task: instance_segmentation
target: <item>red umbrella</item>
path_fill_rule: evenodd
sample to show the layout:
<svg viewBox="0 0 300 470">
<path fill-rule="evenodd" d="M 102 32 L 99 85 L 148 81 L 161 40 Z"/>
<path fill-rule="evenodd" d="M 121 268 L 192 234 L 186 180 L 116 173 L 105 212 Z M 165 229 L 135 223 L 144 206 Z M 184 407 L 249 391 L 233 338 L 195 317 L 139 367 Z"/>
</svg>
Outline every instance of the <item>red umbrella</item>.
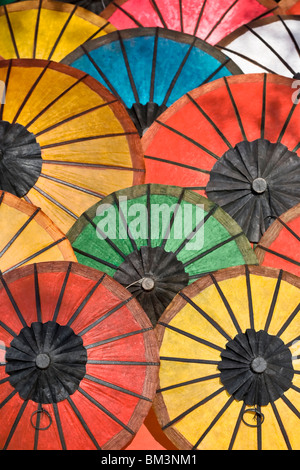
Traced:
<svg viewBox="0 0 300 470">
<path fill-rule="evenodd" d="M 201 38 L 207 41 L 211 44 L 215 44 L 228 34 L 243 24 L 248 22 L 262 15 L 268 14 L 269 10 L 277 7 L 277 3 L 272 0 L 267 0 L 263 6 L 260 1 L 254 0 L 164 0 L 115 0 L 110 3 L 100 16 L 106 19 L 119 30 L 137 27 L 152 27 L 156 26 L 173 30 L 184 32 Z"/>
<path fill-rule="evenodd" d="M 15 450 L 67 450 L 120 449 L 130 441 L 141 425 L 151 406 L 155 392 L 158 369 L 157 345 L 153 330 L 144 312 L 130 293 L 107 275 L 76 263 L 55 262 L 31 265 L 12 271 L 1 278 L 0 306 L 0 445 L 2 449 Z"/>
</svg>

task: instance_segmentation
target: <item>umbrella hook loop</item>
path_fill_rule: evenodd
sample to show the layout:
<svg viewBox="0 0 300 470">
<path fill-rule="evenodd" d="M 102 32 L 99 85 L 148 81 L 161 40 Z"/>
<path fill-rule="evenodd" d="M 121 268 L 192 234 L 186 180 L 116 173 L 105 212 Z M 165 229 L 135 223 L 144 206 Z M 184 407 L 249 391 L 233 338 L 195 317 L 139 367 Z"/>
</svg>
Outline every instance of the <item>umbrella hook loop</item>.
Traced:
<svg viewBox="0 0 300 470">
<path fill-rule="evenodd" d="M 257 428 L 255 427 L 260 427 L 263 423 L 265 418 L 263 413 L 256 408 L 249 408 L 243 412 L 242 419 L 242 420 L 247 426 Z M 248 422 L 244 419 L 244 415 L 247 413 L 255 413 L 253 420 L 257 422 L 254 424 L 252 424 Z"/>
<path fill-rule="evenodd" d="M 31 423 L 31 424 L 35 429 L 40 430 L 46 430 L 51 426 L 52 422 L 52 418 L 48 411 L 41 407 L 41 408 L 33 412 L 30 419 Z M 33 418 L 35 414 L 40 414 L 43 413 L 47 416 L 49 420 L 49 424 L 48 425 L 43 427 L 39 427 L 39 426 L 33 423 Z"/>
</svg>

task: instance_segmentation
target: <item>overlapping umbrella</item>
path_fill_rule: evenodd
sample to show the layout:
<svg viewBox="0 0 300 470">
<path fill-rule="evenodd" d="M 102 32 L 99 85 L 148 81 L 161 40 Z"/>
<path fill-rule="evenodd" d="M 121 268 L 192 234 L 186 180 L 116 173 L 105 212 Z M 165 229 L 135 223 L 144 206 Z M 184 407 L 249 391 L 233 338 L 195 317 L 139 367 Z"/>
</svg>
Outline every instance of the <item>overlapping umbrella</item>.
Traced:
<svg viewBox="0 0 300 470">
<path fill-rule="evenodd" d="M 97 15 L 79 6 L 52 0 L 33 0 L 13 3 L 0 7 L 0 57 L 5 59 L 16 58 L 33 58 L 60 61 L 73 50 L 83 43 L 91 38 L 103 36 L 115 30 L 115 28 Z"/>
<path fill-rule="evenodd" d="M 212 44 L 215 44 L 232 31 L 236 29 L 243 24 L 248 22 L 262 15 L 268 14 L 269 10 L 277 7 L 276 3 L 272 0 L 268 0 L 266 7 L 256 0 L 171 0 L 113 0 L 101 14 L 102 17 L 106 19 L 119 30 L 136 27 L 152 27 L 157 26 L 171 30 L 175 30 L 199 37 Z"/>
<path fill-rule="evenodd" d="M 29 203 L 7 192 L 1 191 L 0 194 L 0 271 L 4 274 L 14 269 L 27 264 L 35 262 L 47 261 L 59 261 L 63 260 L 72 261 L 76 261 L 76 257 L 69 241 L 66 237 L 40 209 Z"/>
<path fill-rule="evenodd" d="M 246 237 L 238 225 L 220 208 L 206 198 L 182 188 L 159 185 L 140 185 L 115 192 L 93 206 L 80 217 L 67 234 L 79 262 L 106 272 L 128 289 L 138 300 L 154 324 L 177 292 L 205 273 L 230 266 L 245 264 L 258 264 L 253 251 Z"/>
<path fill-rule="evenodd" d="M 146 183 L 176 184 L 196 190 L 207 196 L 223 207 L 240 225 L 251 242 L 258 242 L 268 226 L 278 216 L 299 202 L 299 121 L 298 90 L 292 91 L 293 80 L 271 74 L 249 74 L 222 78 L 189 92 L 160 116 L 142 138 L 146 164 Z"/>
<path fill-rule="evenodd" d="M 284 271 L 270 268 L 245 266 L 226 269 L 209 275 L 182 290 L 162 315 L 156 327 L 160 350 L 159 388 L 154 404 L 155 410 L 162 428 L 179 449 L 220 450 L 295 450 L 300 448 L 299 433 L 294 431 L 299 428 L 300 363 L 299 359 L 300 303 L 300 278 Z"/>
<path fill-rule="evenodd" d="M 1 164 L 0 187 L 21 197 L 41 208 L 65 234 L 80 214 L 102 197 L 117 189 L 144 182 L 144 161 L 139 136 L 124 108 L 104 87 L 91 77 L 77 70 L 55 62 L 32 59 L 14 59 L 0 62 L 0 78 L 6 85 L 5 103 L 0 106 L 0 143 L 2 155 Z"/>
<path fill-rule="evenodd" d="M 1 320 L 0 325 L 1 353 L 0 374 L 0 415 L 1 419 L 0 442 L 2 450 L 79 450 L 120 449 L 129 442 L 137 431 L 150 408 L 155 393 L 158 368 L 158 348 L 151 324 L 136 300 L 115 281 L 99 271 L 82 266 L 77 263 L 57 262 L 53 263 L 39 263 L 15 270 L 1 278 L 0 305 Z"/>
<path fill-rule="evenodd" d="M 284 269 L 296 275 L 300 276 L 300 252 L 299 248 L 300 238 L 300 204 L 297 204 L 279 217 L 272 223 L 259 242 L 255 249 L 255 252 L 261 265 Z"/>
<path fill-rule="evenodd" d="M 218 45 L 226 54 L 234 60 L 244 73 L 252 73 L 267 72 L 295 78 L 300 77 L 300 39 L 299 32 L 300 16 L 292 15 L 284 15 L 282 16 L 273 16 L 260 19 L 242 26 L 222 40 Z"/>
<path fill-rule="evenodd" d="M 94 13 L 98 14 L 104 10 L 106 6 L 110 3 L 110 0 L 71 0 L 67 1 L 63 0 L 57 0 L 65 3 L 74 4 L 91 11 Z M 15 3 L 20 0 L 0 0 L 0 5 L 5 5 L 11 3 Z"/>
<path fill-rule="evenodd" d="M 105 37 L 88 41 L 64 59 L 63 62 L 87 73 L 97 79 L 111 91 L 126 107 L 141 135 L 148 128 L 157 116 L 189 90 L 220 77 L 240 73 L 240 69 L 220 51 L 202 40 L 182 33 L 160 28 L 140 28 L 114 32 Z"/>
</svg>

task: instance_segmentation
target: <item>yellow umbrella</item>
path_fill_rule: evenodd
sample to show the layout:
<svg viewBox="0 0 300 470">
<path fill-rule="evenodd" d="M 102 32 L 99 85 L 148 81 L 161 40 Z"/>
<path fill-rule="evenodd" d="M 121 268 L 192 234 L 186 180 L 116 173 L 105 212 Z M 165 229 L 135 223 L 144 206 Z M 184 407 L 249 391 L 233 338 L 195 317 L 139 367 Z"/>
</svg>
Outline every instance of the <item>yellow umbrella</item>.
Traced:
<svg viewBox="0 0 300 470">
<path fill-rule="evenodd" d="M 4 274 L 18 267 L 28 264 L 45 261 L 77 261 L 70 243 L 66 237 L 40 209 L 17 197 L 1 190 L 0 195 L 0 272 Z"/>
<path fill-rule="evenodd" d="M 105 35 L 116 29 L 106 21 L 95 14 L 78 6 L 57 1 L 41 0 L 32 0 L 3 5 L 0 9 L 0 56 L 6 59 L 13 58 L 35 58 L 60 61 L 72 51 L 87 40 Z"/>
<path fill-rule="evenodd" d="M 222 270 L 206 276 L 183 289 L 173 300 L 159 320 L 156 329 L 160 350 L 159 388 L 154 405 L 160 424 L 170 439 L 181 449 L 216 450 L 300 450 L 299 420 L 300 366 L 299 354 L 300 336 L 300 278 L 278 269 L 252 266 L 240 266 Z"/>
<path fill-rule="evenodd" d="M 0 61 L 0 78 L 6 85 L 5 104 L 0 105 L 0 146 L 2 154 L 0 161 L 0 188 L 21 197 L 41 208 L 65 234 L 80 215 L 102 197 L 122 188 L 143 183 L 144 179 L 144 160 L 139 135 L 123 106 L 99 82 L 82 72 L 59 63 L 35 59 L 14 59 L 7 61 Z"/>
</svg>

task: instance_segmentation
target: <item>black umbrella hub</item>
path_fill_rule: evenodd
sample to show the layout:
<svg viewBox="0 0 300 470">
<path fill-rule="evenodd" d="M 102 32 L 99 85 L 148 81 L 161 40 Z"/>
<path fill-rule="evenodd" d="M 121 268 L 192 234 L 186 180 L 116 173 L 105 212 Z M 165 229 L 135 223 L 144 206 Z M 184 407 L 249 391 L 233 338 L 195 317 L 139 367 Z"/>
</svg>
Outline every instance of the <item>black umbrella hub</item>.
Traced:
<svg viewBox="0 0 300 470">
<path fill-rule="evenodd" d="M 33 133 L 29 132 L 25 127 L 17 123 L 10 123 L 6 121 L 0 121 L 0 189 L 11 193 L 19 197 L 25 196 L 34 185 L 39 177 L 42 169 L 42 159 L 40 146 Z"/>
<path fill-rule="evenodd" d="M 272 335 L 263 330 L 257 332 L 253 329 L 249 329 L 244 333 L 240 333 L 232 340 L 227 343 L 225 348 L 222 352 L 220 361 L 218 367 L 221 372 L 220 379 L 229 394 L 238 400 L 243 400 L 246 405 L 253 406 L 265 406 L 281 397 L 292 385 L 292 381 L 294 374 L 291 352 L 279 337 Z"/>
<path fill-rule="evenodd" d="M 10 383 L 24 400 L 31 400 L 41 404 L 57 403 L 72 395 L 77 389 L 86 372 L 87 353 L 80 336 L 76 335 L 68 325 L 63 326 L 53 321 L 44 323 L 36 322 L 23 328 L 18 335 L 12 341 L 6 352 L 6 372 L 9 376 Z"/>
</svg>

